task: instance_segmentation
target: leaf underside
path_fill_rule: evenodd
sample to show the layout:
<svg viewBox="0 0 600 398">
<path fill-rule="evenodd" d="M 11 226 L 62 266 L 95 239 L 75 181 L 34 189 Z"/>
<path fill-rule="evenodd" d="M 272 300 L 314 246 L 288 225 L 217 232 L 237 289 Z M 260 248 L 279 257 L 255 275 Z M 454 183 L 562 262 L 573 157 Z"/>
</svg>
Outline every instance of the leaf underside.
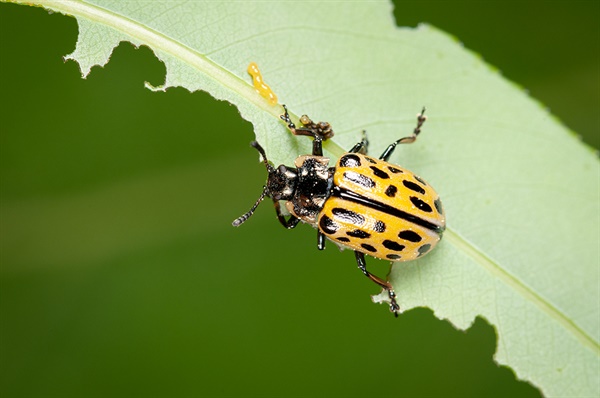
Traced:
<svg viewBox="0 0 600 398">
<path fill-rule="evenodd" d="M 335 158 L 359 139 L 361 130 L 368 130 L 372 153 L 379 153 L 389 143 L 413 130 L 416 113 L 426 104 L 429 118 L 418 143 L 398 149 L 391 160 L 426 178 L 442 196 L 449 226 L 438 249 L 420 261 L 394 264 L 390 277 L 403 309 L 426 306 L 461 330 L 468 328 L 479 315 L 495 326 L 499 338 L 495 361 L 512 367 L 521 379 L 531 381 L 549 396 L 599 396 L 599 361 L 598 274 L 599 168 L 597 158 L 538 103 L 444 33 L 425 25 L 412 29 L 395 27 L 390 5 L 384 2 L 354 3 L 352 7 L 341 7 L 336 3 L 179 2 L 95 1 L 41 1 L 33 3 L 77 18 L 80 30 L 76 50 L 65 58 L 77 61 L 85 77 L 93 66 L 106 64 L 114 48 L 122 41 L 150 47 L 168 70 L 164 85 L 150 89 L 163 90 L 175 86 L 207 91 L 216 98 L 236 104 L 243 118 L 253 123 L 257 138 L 275 164 L 291 164 L 297 154 L 310 152 L 310 141 L 290 135 L 278 117 L 282 110 L 257 94 L 245 69 L 250 62 L 257 62 L 270 86 L 295 115 L 307 113 L 315 120 L 329 120 L 337 135 L 325 145 L 326 155 Z"/>
</svg>

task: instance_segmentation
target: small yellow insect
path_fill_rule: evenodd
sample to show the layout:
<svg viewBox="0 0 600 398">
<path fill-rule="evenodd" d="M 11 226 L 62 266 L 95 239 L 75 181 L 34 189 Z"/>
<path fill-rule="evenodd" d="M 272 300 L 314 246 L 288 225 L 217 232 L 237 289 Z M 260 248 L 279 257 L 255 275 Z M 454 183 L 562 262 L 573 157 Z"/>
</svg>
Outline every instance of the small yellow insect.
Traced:
<svg viewBox="0 0 600 398">
<path fill-rule="evenodd" d="M 276 95 L 268 85 L 264 83 L 263 78 L 259 69 L 256 63 L 253 62 L 249 64 L 247 69 L 248 73 L 252 76 L 253 80 L 253 84 L 257 92 L 266 99 L 273 105 L 277 104 L 278 100 Z"/>
</svg>

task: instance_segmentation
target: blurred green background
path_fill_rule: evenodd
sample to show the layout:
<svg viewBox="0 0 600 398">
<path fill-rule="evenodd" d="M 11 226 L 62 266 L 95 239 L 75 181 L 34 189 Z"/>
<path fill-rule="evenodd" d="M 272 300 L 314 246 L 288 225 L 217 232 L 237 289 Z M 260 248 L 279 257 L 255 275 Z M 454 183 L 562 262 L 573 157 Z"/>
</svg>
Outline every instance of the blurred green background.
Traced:
<svg viewBox="0 0 600 398">
<path fill-rule="evenodd" d="M 538 389 L 516 379 L 512 371 L 494 364 L 495 336 L 493 328 L 479 318 L 466 334 L 435 318 L 429 309 L 412 310 L 395 320 L 384 307 L 369 302 L 377 289 L 357 271 L 351 252 L 317 251 L 314 230 L 304 225 L 289 233 L 281 228 L 267 204 L 243 228 L 233 229 L 229 223 L 249 208 L 259 194 L 266 175 L 249 143 L 253 137 L 252 128 L 229 103 L 217 102 L 206 93 L 172 89 L 160 94 L 144 89 L 143 82 L 162 84 L 165 68 L 148 50 L 121 43 L 105 68 L 95 68 L 86 80 L 81 79 L 77 64 L 61 60 L 74 49 L 78 29 L 74 19 L 28 7 L 0 4 L 1 152 L 0 393 L 3 397 L 46 396 L 321 396 L 325 397 L 420 396 L 540 396 Z M 599 147 L 599 111 L 600 1 L 499 2 L 397 2 L 394 15 L 401 26 L 428 22 L 450 33 L 536 97 L 588 143 Z M 372 269 L 382 275 L 386 269 Z"/>
</svg>

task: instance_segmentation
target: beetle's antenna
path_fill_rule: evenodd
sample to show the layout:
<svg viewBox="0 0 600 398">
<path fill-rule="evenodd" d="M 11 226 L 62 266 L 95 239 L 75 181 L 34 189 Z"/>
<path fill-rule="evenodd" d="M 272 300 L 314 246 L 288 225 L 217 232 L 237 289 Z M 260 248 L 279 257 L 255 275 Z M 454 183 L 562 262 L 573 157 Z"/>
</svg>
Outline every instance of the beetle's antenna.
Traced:
<svg viewBox="0 0 600 398">
<path fill-rule="evenodd" d="M 247 219 L 251 217 L 258 206 L 262 201 L 267 194 L 267 186 L 263 187 L 263 191 L 260 196 L 256 202 L 248 212 L 234 220 L 231 224 L 235 227 L 237 227 L 244 223 Z"/>
<path fill-rule="evenodd" d="M 258 206 L 262 201 L 264 197 L 268 195 L 268 190 L 266 186 L 265 186 L 260 196 L 256 202 L 249 211 L 236 219 L 232 223 L 233 227 L 237 227 L 244 223 L 247 219 L 251 217 Z M 263 162 L 269 174 L 274 173 L 275 171 L 274 167 L 270 164 L 267 158 L 264 150 L 260 144 L 256 141 L 253 141 L 249 144 L 253 147 L 258 150 L 262 158 L 262 162 Z"/>
<path fill-rule="evenodd" d="M 268 161 L 264 150 L 257 141 L 253 141 L 249 144 L 253 147 L 258 150 L 261 155 L 263 163 L 264 163 L 269 173 L 274 172 L 274 169 Z"/>
</svg>

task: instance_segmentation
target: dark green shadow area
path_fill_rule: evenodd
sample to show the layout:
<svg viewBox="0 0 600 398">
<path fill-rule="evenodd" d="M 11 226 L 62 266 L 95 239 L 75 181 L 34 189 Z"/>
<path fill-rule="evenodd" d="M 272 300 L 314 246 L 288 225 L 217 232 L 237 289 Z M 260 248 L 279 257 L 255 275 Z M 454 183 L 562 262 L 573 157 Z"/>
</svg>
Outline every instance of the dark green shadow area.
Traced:
<svg viewBox="0 0 600 398">
<path fill-rule="evenodd" d="M 200 92 L 191 94 L 182 88 L 154 94 L 143 87 L 143 81 L 161 84 L 165 67 L 146 49 L 120 44 L 106 68 L 95 68 L 86 80 L 80 79 L 77 64 L 60 58 L 73 50 L 77 32 L 75 20 L 29 7 L 0 4 L 0 60 L 2 124 L 0 134 L 1 239 L 0 306 L 0 395 L 7 397 L 193 396 L 354 397 L 391 396 L 538 397 L 539 391 L 492 361 L 496 338 L 493 328 L 479 318 L 465 334 L 436 319 L 428 309 L 415 309 L 394 320 L 385 307 L 372 304 L 368 296 L 378 291 L 357 271 L 351 252 L 317 251 L 314 231 L 306 226 L 287 232 L 279 226 L 267 205 L 244 228 L 232 229 L 230 222 L 248 209 L 258 195 L 266 175 L 249 143 L 253 137 L 251 125 L 243 121 L 234 107 Z M 373 262 L 372 271 L 383 275 L 385 267 Z M 422 10 L 413 12 L 411 20 L 419 20 Z"/>
</svg>

